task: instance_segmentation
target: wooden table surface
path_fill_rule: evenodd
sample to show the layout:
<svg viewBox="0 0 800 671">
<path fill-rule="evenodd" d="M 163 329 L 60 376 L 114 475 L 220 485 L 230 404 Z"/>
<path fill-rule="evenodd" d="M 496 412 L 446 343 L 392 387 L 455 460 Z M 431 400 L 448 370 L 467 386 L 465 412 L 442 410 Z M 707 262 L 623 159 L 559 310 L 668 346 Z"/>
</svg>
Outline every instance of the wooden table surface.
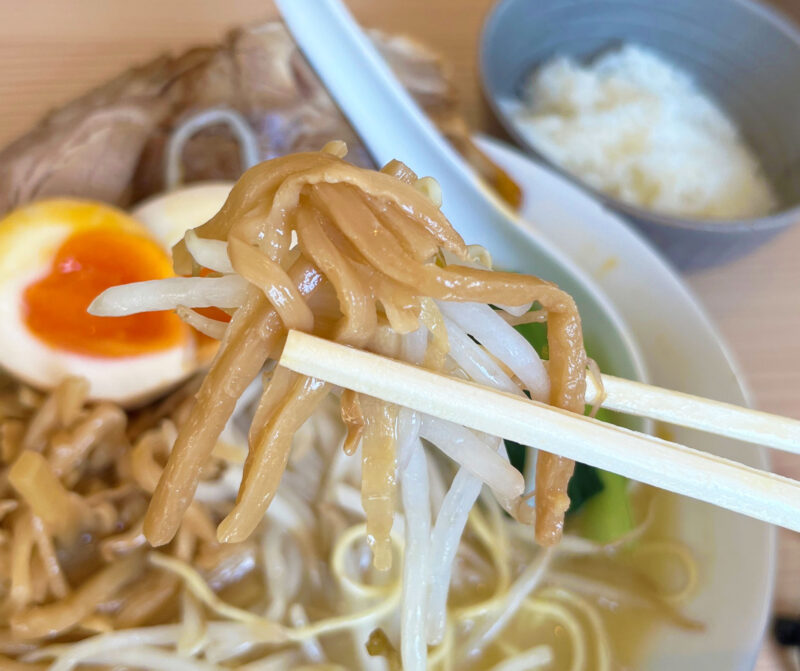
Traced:
<svg viewBox="0 0 800 671">
<path fill-rule="evenodd" d="M 226 29 L 238 24 L 273 17 L 275 10 L 262 0 L 134 0 L 31 0 L 0 4 L 0 145 L 23 131 L 47 108 L 65 101 L 127 67 L 161 52 L 219 39 Z M 740 363 L 758 408 L 800 418 L 800 225 L 742 260 L 686 277 L 704 303 Z M 500 132 L 482 99 L 476 74 L 477 42 L 482 20 L 493 0 L 350 0 L 349 4 L 364 24 L 416 36 L 445 55 L 462 97 L 465 115 L 473 126 L 491 132 Z M 782 531 L 776 609 L 791 612 L 800 612 L 800 535 Z M 758 671 L 772 671 L 785 668 L 778 651 L 768 641 L 759 659 Z M 776 454 L 774 470 L 800 479 L 800 459 Z M 800 22 L 800 0 L 772 0 L 775 4 Z"/>
</svg>

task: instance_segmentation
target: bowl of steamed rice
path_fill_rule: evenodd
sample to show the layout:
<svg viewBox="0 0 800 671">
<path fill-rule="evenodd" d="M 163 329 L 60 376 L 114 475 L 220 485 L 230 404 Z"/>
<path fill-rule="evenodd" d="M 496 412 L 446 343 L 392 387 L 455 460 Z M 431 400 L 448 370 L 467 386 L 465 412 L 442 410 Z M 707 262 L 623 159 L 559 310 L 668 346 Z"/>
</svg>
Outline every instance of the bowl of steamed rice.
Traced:
<svg viewBox="0 0 800 671">
<path fill-rule="evenodd" d="M 481 49 L 482 79 L 487 98 L 508 132 L 523 146 L 636 223 L 676 263 L 685 269 L 707 266 L 739 257 L 800 219 L 800 100 L 786 84 L 800 77 L 800 31 L 784 17 L 750 0 L 676 0 L 667 4 L 636 0 L 621 5 L 613 0 L 578 0 L 574 2 L 505 0 L 496 5 L 485 26 Z"/>
</svg>

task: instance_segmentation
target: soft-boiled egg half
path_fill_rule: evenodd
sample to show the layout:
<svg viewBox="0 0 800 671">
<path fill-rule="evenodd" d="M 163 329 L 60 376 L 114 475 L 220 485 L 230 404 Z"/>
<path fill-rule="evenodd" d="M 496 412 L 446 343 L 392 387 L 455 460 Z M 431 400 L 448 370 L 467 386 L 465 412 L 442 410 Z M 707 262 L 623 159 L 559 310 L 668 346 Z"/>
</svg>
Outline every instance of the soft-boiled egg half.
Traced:
<svg viewBox="0 0 800 671">
<path fill-rule="evenodd" d="M 50 389 L 67 376 L 82 376 L 89 381 L 91 398 L 112 400 L 129 406 L 151 399 L 198 368 L 198 357 L 195 335 L 173 312 L 157 312 L 114 318 L 91 316 L 85 309 L 96 296 L 110 286 L 173 276 L 170 254 L 140 222 L 114 207 L 94 202 L 56 198 L 24 206 L 0 220 L 0 366 L 35 387 Z"/>
</svg>

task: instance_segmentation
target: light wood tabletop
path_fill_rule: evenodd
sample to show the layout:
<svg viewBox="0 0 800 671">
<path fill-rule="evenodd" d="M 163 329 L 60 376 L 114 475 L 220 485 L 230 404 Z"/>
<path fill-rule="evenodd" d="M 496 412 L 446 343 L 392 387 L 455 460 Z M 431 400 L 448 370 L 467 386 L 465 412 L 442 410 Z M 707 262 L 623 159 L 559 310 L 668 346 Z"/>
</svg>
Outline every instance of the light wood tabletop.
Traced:
<svg viewBox="0 0 800 671">
<path fill-rule="evenodd" d="M 275 16 L 275 10 L 265 0 L 135 0 L 30 0 L 26 2 L 4 2 L 0 8 L 0 143 L 4 143 L 29 127 L 47 109 L 65 101 L 131 65 L 164 51 L 177 51 L 193 44 L 215 42 L 231 27 Z M 687 276 L 687 281 L 702 300 L 738 360 L 760 409 L 800 418 L 800 225 L 739 261 Z M 500 133 L 481 97 L 476 68 L 478 38 L 483 18 L 493 0 L 348 0 L 358 17 L 367 25 L 412 35 L 438 50 L 447 61 L 461 95 L 464 114 L 474 128 Z M 800 535 L 781 531 L 779 573 L 775 604 L 780 611 L 800 613 Z M 770 640 L 759 657 L 758 671 L 775 671 L 786 668 Z M 774 471 L 800 479 L 800 457 L 774 455 Z M 772 0 L 775 4 L 800 22 L 800 0 Z"/>
</svg>

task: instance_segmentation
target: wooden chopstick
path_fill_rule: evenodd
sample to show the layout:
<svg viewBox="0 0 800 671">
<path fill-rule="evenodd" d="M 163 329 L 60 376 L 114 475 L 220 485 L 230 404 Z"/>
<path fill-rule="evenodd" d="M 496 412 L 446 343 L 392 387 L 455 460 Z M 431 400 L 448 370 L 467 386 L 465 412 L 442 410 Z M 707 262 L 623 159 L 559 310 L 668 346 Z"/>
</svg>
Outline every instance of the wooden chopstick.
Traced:
<svg viewBox="0 0 800 671">
<path fill-rule="evenodd" d="M 539 448 L 656 486 L 800 532 L 800 482 L 786 478 L 678 444 L 574 414 L 543 404 L 301 333 L 291 331 L 279 363 L 294 371 L 478 430 Z"/>
<path fill-rule="evenodd" d="M 800 454 L 800 421 L 743 407 L 611 376 L 602 375 L 605 397 L 602 401 L 602 407 L 628 414 L 644 417 L 793 453 Z M 587 387 L 586 402 L 592 404 L 597 398 L 598 390 L 591 377 L 587 375 Z"/>
</svg>

